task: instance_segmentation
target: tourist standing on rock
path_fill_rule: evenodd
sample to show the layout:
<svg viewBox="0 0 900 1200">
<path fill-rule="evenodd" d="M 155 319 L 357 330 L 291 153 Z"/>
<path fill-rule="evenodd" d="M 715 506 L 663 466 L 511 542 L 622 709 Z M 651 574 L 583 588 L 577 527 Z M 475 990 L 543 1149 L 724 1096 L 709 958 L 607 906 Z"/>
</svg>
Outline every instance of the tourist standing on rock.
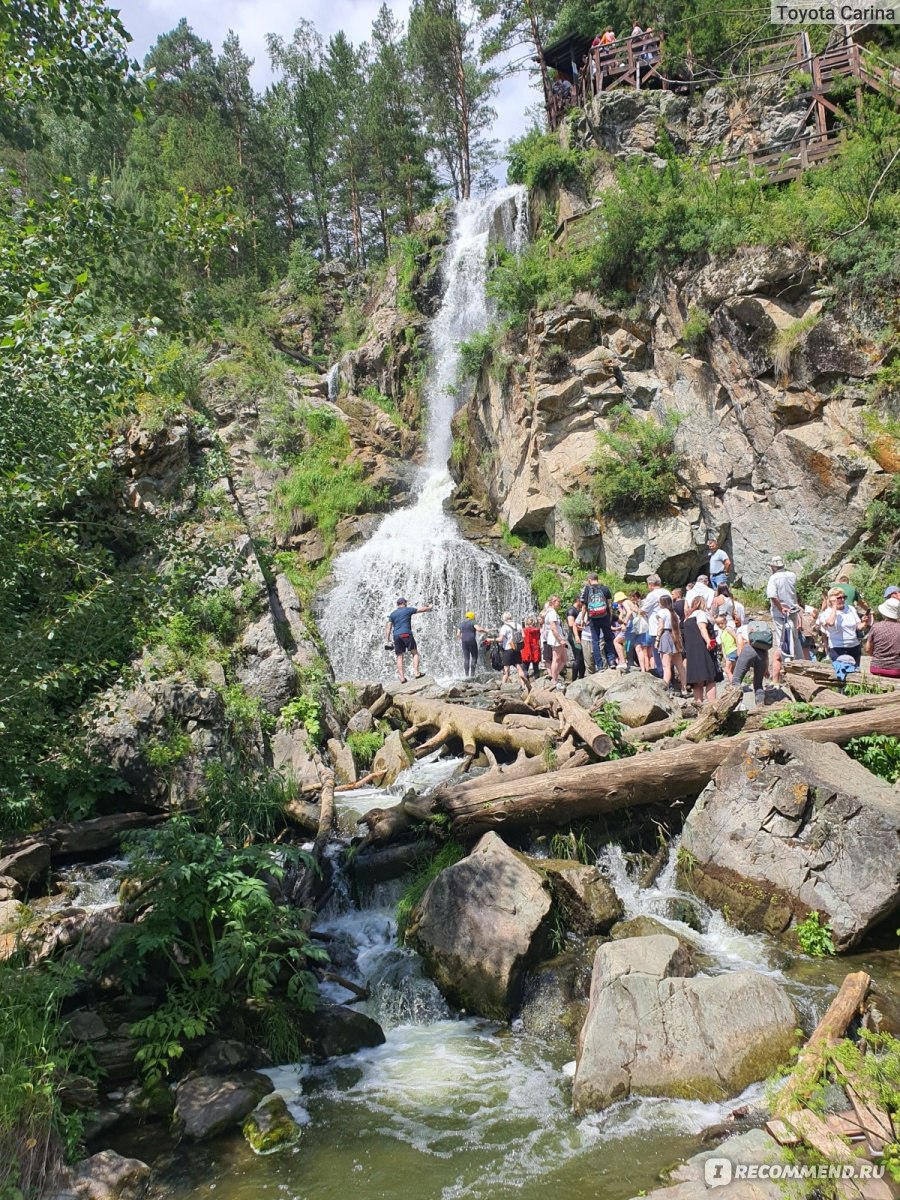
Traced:
<svg viewBox="0 0 900 1200">
<path fill-rule="evenodd" d="M 739 652 L 733 668 L 732 682 L 739 687 L 748 671 L 752 668 L 756 706 L 761 707 L 765 702 L 764 680 L 768 670 L 768 655 L 773 646 L 773 632 L 764 621 L 755 620 L 739 627 Z"/>
<path fill-rule="evenodd" d="M 716 587 L 715 594 L 709 608 L 710 612 L 714 619 L 720 615 L 725 617 L 727 621 L 733 622 L 735 614 L 735 603 L 727 584 L 721 584 Z"/>
<path fill-rule="evenodd" d="M 896 592 L 879 607 L 878 611 L 882 619 L 874 625 L 866 641 L 866 653 L 872 656 L 870 674 L 900 679 L 900 592 Z"/>
<path fill-rule="evenodd" d="M 709 612 L 716 593 L 709 585 L 709 577 L 704 574 L 699 574 L 695 581 L 686 593 L 685 602 L 686 611 L 690 609 L 693 600 L 699 597 L 702 598 L 704 607 Z"/>
<path fill-rule="evenodd" d="M 477 672 L 478 662 L 478 646 L 477 637 L 478 633 L 486 634 L 488 631 L 475 623 L 475 612 L 469 611 L 465 615 L 458 628 L 457 635 L 461 642 L 465 678 L 474 678 Z"/>
<path fill-rule="evenodd" d="M 586 673 L 594 673 L 593 645 L 593 636 L 589 620 L 587 618 L 586 612 L 583 608 L 582 613 L 582 621 L 580 631 L 580 640 L 582 653 L 585 664 Z"/>
<path fill-rule="evenodd" d="M 726 616 L 720 614 L 713 617 L 717 630 L 717 635 L 721 648 L 723 669 L 729 685 L 733 680 L 733 669 L 738 656 L 736 632 L 728 624 Z"/>
<path fill-rule="evenodd" d="M 606 585 L 600 582 L 596 572 L 591 572 L 581 594 L 581 599 L 585 607 L 592 634 L 594 671 L 600 670 L 604 661 L 609 668 L 616 668 L 616 654 L 612 629 L 612 593 Z"/>
<path fill-rule="evenodd" d="M 559 595 L 553 595 L 549 599 L 544 618 L 543 625 L 546 644 L 550 647 L 552 656 L 550 668 L 551 686 L 555 688 L 561 674 L 564 674 L 567 663 L 567 646 L 558 610 L 561 602 Z"/>
<path fill-rule="evenodd" d="M 712 638 L 710 632 L 710 619 L 701 596 L 697 596 L 687 604 L 687 614 L 683 627 L 683 636 L 686 661 L 686 681 L 692 688 L 695 703 L 700 704 L 707 700 L 714 700 L 716 692 L 716 666 L 710 648 Z"/>
<path fill-rule="evenodd" d="M 716 539 L 710 539 L 707 544 L 710 552 L 709 569 L 710 582 L 715 589 L 721 584 L 727 584 L 732 565 L 731 561 L 724 549 L 720 548 Z"/>
<path fill-rule="evenodd" d="M 657 611 L 657 627 L 656 646 L 663 665 L 663 681 L 670 692 L 676 691 L 675 676 L 677 672 L 677 660 L 680 656 L 683 647 L 680 621 L 673 609 L 673 602 L 671 596 L 663 596 Z"/>
<path fill-rule="evenodd" d="M 797 581 L 795 573 L 786 569 L 784 561 L 780 556 L 775 556 L 769 561 L 770 575 L 766 590 L 778 648 L 788 657 L 801 657 L 798 620 L 800 609 L 797 593 Z"/>
<path fill-rule="evenodd" d="M 421 678 L 419 653 L 412 629 L 412 619 L 415 614 L 431 612 L 434 606 L 428 605 L 417 607 L 407 605 L 406 598 L 397 598 L 395 609 L 387 617 L 384 635 L 386 640 L 392 644 L 396 659 L 397 674 L 401 683 L 407 683 L 404 667 L 405 654 L 411 653 L 413 657 L 413 670 L 416 678 Z"/>
<path fill-rule="evenodd" d="M 514 622 L 513 614 L 508 611 L 502 614 L 502 623 L 498 632 L 497 641 L 501 649 L 503 670 L 501 684 L 506 684 L 510 682 L 510 672 L 512 668 L 516 669 L 523 691 L 527 693 L 530 689 L 530 684 L 522 664 L 521 649 L 524 639 L 522 627 Z"/>
<path fill-rule="evenodd" d="M 580 598 L 575 600 L 573 604 L 567 611 L 567 638 L 573 654 L 573 663 L 572 680 L 576 680 L 586 677 L 586 666 L 581 644 L 581 633 L 585 618 L 585 607 L 583 602 Z"/>
<path fill-rule="evenodd" d="M 530 670 L 535 679 L 539 677 L 541 657 L 541 637 L 540 622 L 538 616 L 530 613 L 524 620 L 523 637 L 523 646 L 521 654 L 524 672 L 527 678 Z"/>
<path fill-rule="evenodd" d="M 856 609 L 847 602 L 843 589 L 836 587 L 828 590 L 826 607 L 821 611 L 817 623 L 825 632 L 829 646 L 828 653 L 832 662 L 843 656 L 850 656 L 859 668 L 862 650 L 859 633 L 860 629 L 860 621 Z"/>
<path fill-rule="evenodd" d="M 651 660 L 655 657 L 659 658 L 656 653 L 655 644 L 657 633 L 657 623 L 656 616 L 661 598 L 665 596 L 671 597 L 671 593 L 662 586 L 660 575 L 653 574 L 647 577 L 648 594 L 641 604 L 641 614 L 648 622 L 646 646 L 648 656 L 646 670 L 651 671 Z M 659 660 L 656 665 L 661 669 L 662 664 Z"/>
</svg>

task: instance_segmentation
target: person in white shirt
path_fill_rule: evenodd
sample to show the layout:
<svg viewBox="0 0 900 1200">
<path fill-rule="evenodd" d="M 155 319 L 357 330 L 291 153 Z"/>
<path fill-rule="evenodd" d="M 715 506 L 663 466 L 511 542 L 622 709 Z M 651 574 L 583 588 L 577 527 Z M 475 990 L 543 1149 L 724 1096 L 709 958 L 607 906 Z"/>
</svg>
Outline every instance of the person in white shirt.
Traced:
<svg viewBox="0 0 900 1200">
<path fill-rule="evenodd" d="M 715 591 L 709 585 L 708 575 L 700 574 L 692 586 L 687 592 L 685 598 L 685 609 L 686 611 L 691 607 L 693 600 L 699 597 L 703 600 L 704 607 L 708 612 L 715 595 Z"/>
<path fill-rule="evenodd" d="M 561 602 L 559 595 L 550 596 L 544 619 L 545 640 L 552 652 L 550 671 L 553 688 L 557 685 L 560 674 L 564 673 L 567 663 L 567 646 L 558 610 Z"/>
<path fill-rule="evenodd" d="M 656 615 L 660 600 L 663 596 L 671 597 L 671 593 L 661 586 L 661 578 L 657 575 L 652 575 L 647 578 L 648 594 L 642 602 L 640 610 L 642 615 L 648 619 L 649 625 L 648 633 L 654 641 L 658 633 Z"/>
<path fill-rule="evenodd" d="M 859 636 L 860 622 L 856 609 L 847 602 L 845 594 L 840 588 L 832 588 L 827 595 L 827 603 L 818 617 L 817 624 L 823 628 L 829 643 L 829 656 L 833 662 L 839 657 L 846 655 L 852 658 L 859 667 L 861 659 L 862 647 Z"/>
<path fill-rule="evenodd" d="M 767 584 L 766 593 L 770 603 L 770 610 L 775 632 L 775 648 L 780 649 L 789 657 L 802 657 L 798 621 L 800 609 L 797 594 L 797 581 L 795 573 L 786 569 L 784 561 L 780 556 L 774 556 L 769 563 L 771 573 Z"/>
</svg>

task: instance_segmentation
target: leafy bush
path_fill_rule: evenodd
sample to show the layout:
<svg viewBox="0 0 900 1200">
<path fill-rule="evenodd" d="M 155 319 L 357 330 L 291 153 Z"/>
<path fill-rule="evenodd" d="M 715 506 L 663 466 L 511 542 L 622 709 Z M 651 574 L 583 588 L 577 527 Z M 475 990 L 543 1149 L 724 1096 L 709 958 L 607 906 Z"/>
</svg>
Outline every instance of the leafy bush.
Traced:
<svg viewBox="0 0 900 1200">
<path fill-rule="evenodd" d="M 77 984 L 77 972 L 72 965 L 43 964 L 39 967 L 25 969 L 0 962 L 0 1079 L 0 1197 L 29 1200 L 43 1194 L 43 1184 L 64 1155 L 75 1150 L 81 1131 L 80 1115 L 64 1113 L 59 1090 L 59 1075 L 75 1065 L 73 1050 L 62 1043 L 61 1005 Z"/>
<path fill-rule="evenodd" d="M 312 293 L 318 284 L 319 262 L 311 251 L 300 240 L 295 240 L 291 246 L 288 260 L 287 277 L 296 295 L 306 295 Z"/>
<path fill-rule="evenodd" d="M 411 918 L 429 885 L 444 869 L 453 865 L 467 855 L 464 847 L 455 841 L 449 841 L 437 850 L 424 866 L 420 868 L 406 886 L 397 904 L 397 932 L 398 940 L 402 945 Z"/>
<path fill-rule="evenodd" d="M 491 351 L 494 338 L 491 329 L 474 334 L 469 340 L 459 343 L 458 348 L 460 373 L 463 378 L 474 379 L 479 374 L 486 355 Z"/>
<path fill-rule="evenodd" d="M 766 715 L 762 723 L 763 729 L 774 729 L 788 727 L 794 724 L 831 718 L 839 715 L 839 710 L 831 707 L 813 705 L 805 702 L 790 703 L 784 708 Z"/>
<path fill-rule="evenodd" d="M 563 497 L 559 504 L 560 512 L 565 521 L 574 526 L 583 525 L 592 521 L 595 514 L 595 504 L 590 494 L 582 489 L 570 493 Z"/>
<path fill-rule="evenodd" d="M 835 954 L 835 948 L 832 938 L 832 929 L 830 924 L 823 924 L 820 915 L 817 911 L 812 911 L 796 928 L 797 939 L 804 953 L 814 957 L 823 957 Z"/>
<path fill-rule="evenodd" d="M 870 771 L 892 784 L 900 780 L 900 737 L 881 734 L 872 734 L 851 740 L 846 747 L 846 752 Z"/>
<path fill-rule="evenodd" d="M 198 822 L 204 833 L 222 838 L 230 844 L 243 845 L 272 838 L 284 825 L 284 809 L 291 795 L 289 787 L 278 773 L 267 771 L 261 773 L 243 762 L 230 766 L 216 760 L 205 767 L 205 786 L 198 800 Z"/>
<path fill-rule="evenodd" d="M 351 751 L 357 771 L 365 772 L 370 768 L 375 758 L 385 741 L 385 732 L 381 730 L 374 730 L 366 733 L 352 732 L 346 736 L 347 745 Z"/>
<path fill-rule="evenodd" d="M 366 482 L 363 469 L 359 464 L 346 462 L 350 449 L 349 435 L 343 422 L 329 410 L 310 408 L 300 414 L 298 421 L 303 426 L 305 444 L 303 450 L 293 458 L 288 476 L 277 490 L 275 516 L 279 529 L 286 533 L 292 526 L 295 512 L 301 511 L 309 516 L 323 535 L 328 546 L 332 541 L 336 525 L 342 517 L 375 509 L 384 501 L 384 491 Z"/>
<path fill-rule="evenodd" d="M 600 450 L 595 461 L 595 473 L 592 484 L 599 508 L 606 512 L 641 516 L 664 510 L 679 485 L 678 473 L 681 468 L 684 456 L 675 447 L 674 438 L 682 417 L 678 413 L 668 412 L 661 423 L 651 415 L 644 419 L 635 416 L 623 403 L 610 412 L 611 430 L 598 432 Z"/>
<path fill-rule="evenodd" d="M 813 314 L 795 321 L 790 325 L 776 331 L 772 338 L 769 348 L 775 370 L 779 375 L 783 375 L 788 371 L 792 354 L 802 345 L 806 338 L 818 322 L 818 314 Z"/>
<path fill-rule="evenodd" d="M 690 305 L 682 332 L 682 342 L 695 352 L 702 348 L 710 327 L 710 315 L 707 310 L 699 306 Z"/>
<path fill-rule="evenodd" d="M 555 135 L 542 133 L 536 129 L 532 129 L 524 136 L 511 142 L 507 150 L 508 166 L 507 173 L 508 183 L 523 184 L 530 188 L 545 188 L 555 184 L 571 184 L 579 182 L 582 177 L 582 157 L 577 151 L 563 149 Z"/>
<path fill-rule="evenodd" d="M 188 1043 L 210 1032 L 228 1015 L 238 1022 L 280 1003 L 275 987 L 295 1009 L 309 1010 L 315 1002 L 316 984 L 309 965 L 327 956 L 310 943 L 306 930 L 307 913 L 273 901 L 266 879 L 282 880 L 289 865 L 315 868 L 312 858 L 300 849 L 262 846 L 230 847 L 219 837 L 195 831 L 184 816 L 176 816 L 163 827 L 135 834 L 128 844 L 128 877 L 135 885 L 136 898 L 126 906 L 133 923 L 116 939 L 106 956 L 127 990 L 134 991 L 165 980 L 162 1001 L 151 1015 L 132 1025 L 132 1033 L 142 1041 L 136 1056 L 148 1083 L 165 1077 Z"/>
<path fill-rule="evenodd" d="M 636 746 L 624 739 L 625 727 L 620 719 L 620 706 L 614 702 L 607 702 L 597 711 L 593 713 L 594 722 L 612 739 L 613 747 L 609 755 L 609 759 L 620 759 L 632 756 L 637 752 Z"/>
</svg>

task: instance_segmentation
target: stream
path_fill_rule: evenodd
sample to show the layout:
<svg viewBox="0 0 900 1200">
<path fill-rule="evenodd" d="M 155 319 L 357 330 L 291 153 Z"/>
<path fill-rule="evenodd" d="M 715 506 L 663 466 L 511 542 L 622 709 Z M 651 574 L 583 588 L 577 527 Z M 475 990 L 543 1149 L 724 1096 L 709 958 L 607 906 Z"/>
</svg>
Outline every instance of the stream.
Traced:
<svg viewBox="0 0 900 1200">
<path fill-rule="evenodd" d="M 297 1147 L 268 1156 L 256 1157 L 238 1132 L 205 1145 L 184 1145 L 156 1162 L 155 1200 L 261 1200 L 342 1200 L 415 1195 L 423 1200 L 545 1200 L 548 1189 L 571 1200 L 627 1200 L 656 1183 L 660 1173 L 700 1149 L 696 1137 L 738 1106 L 763 1097 L 762 1083 L 721 1104 L 633 1097 L 600 1113 L 577 1119 L 571 1112 L 571 1057 L 563 1043 L 530 1035 L 515 1021 L 509 1026 L 453 1013 L 422 971 L 419 956 L 396 943 L 395 905 L 403 886 L 400 881 L 377 885 L 357 902 L 344 885 L 315 925 L 353 947 L 357 965 L 341 970 L 372 991 L 361 1009 L 383 1024 L 386 1044 L 317 1066 L 282 1065 L 267 1072 L 304 1128 Z M 694 945 L 704 974 L 751 969 L 772 975 L 792 997 L 807 1031 L 813 1026 L 848 970 L 864 968 L 893 990 L 900 984 L 895 954 L 871 952 L 835 960 L 814 960 L 791 955 L 770 938 L 736 932 L 719 914 L 674 886 L 674 855 L 652 888 L 638 888 L 631 863 L 618 845 L 603 849 L 597 862 L 624 902 L 627 917 L 651 915 Z M 391 789 L 343 795 L 339 823 L 347 829 L 372 802 L 391 803 L 406 787 L 436 786 L 458 763 L 434 758 L 415 764 Z M 700 916 L 701 933 L 666 915 L 673 901 L 689 901 Z M 132 1143 L 119 1148 L 153 1159 L 145 1145 Z M 338 985 L 326 985 L 328 998 L 347 1000 Z M 339 855 L 346 839 L 332 848 Z"/>
</svg>

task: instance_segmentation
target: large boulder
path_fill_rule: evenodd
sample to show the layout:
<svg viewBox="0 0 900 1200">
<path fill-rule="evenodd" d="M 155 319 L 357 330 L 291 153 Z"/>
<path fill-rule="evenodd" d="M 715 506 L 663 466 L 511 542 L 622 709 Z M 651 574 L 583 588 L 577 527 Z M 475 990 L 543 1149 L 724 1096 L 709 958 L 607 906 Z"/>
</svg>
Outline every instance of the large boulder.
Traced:
<svg viewBox="0 0 900 1200">
<path fill-rule="evenodd" d="M 597 867 L 593 867 L 569 860 L 535 860 L 535 865 L 548 880 L 556 904 L 568 928 L 578 933 L 588 936 L 608 933 L 612 926 L 624 916 L 624 906 L 612 887 Z"/>
<path fill-rule="evenodd" d="M 730 920 L 745 928 L 777 933 L 815 909 L 830 922 L 836 949 L 847 950 L 857 944 L 868 930 L 900 907 L 900 796 L 833 744 L 815 744 L 790 733 L 757 734 L 747 745 L 734 748 L 721 764 L 687 819 L 683 833 L 682 871 L 697 894 L 718 907 L 728 906 Z"/>
<path fill-rule="evenodd" d="M 196 1076 L 181 1081 L 176 1088 L 175 1120 L 183 1129 L 185 1136 L 194 1140 L 207 1140 L 240 1123 L 257 1105 L 262 1098 L 274 1090 L 271 1080 L 258 1072 L 246 1071 L 233 1077 L 211 1076 Z"/>
<path fill-rule="evenodd" d="M 797 1015 L 791 1003 L 771 977 L 747 970 L 706 978 L 691 978 L 693 967 L 689 954 L 675 937 L 657 936 L 608 942 L 598 949 L 593 968 L 589 1011 L 579 1039 L 573 1097 L 576 1113 L 598 1110 L 632 1094 L 667 1096 L 704 1100 L 724 1099 L 767 1075 L 790 1055 Z"/>
<path fill-rule="evenodd" d="M 268 610 L 261 618 L 247 628 L 243 636 L 241 645 L 243 660 L 236 672 L 236 677 L 249 694 L 259 699 L 269 713 L 276 715 L 295 694 L 297 683 L 296 670 L 291 658 L 281 644 L 272 614 Z"/>
<path fill-rule="evenodd" d="M 386 739 L 384 743 L 375 756 L 372 766 L 372 774 L 381 775 L 379 782 L 380 786 L 387 787 L 391 785 L 404 770 L 411 766 L 414 760 L 413 752 L 399 731 L 394 731 Z"/>
<path fill-rule="evenodd" d="M 8 877 L 26 887 L 45 877 L 51 863 L 51 847 L 46 840 L 27 842 L 18 846 L 0 860 L 0 876 Z"/>
<path fill-rule="evenodd" d="M 631 727 L 637 727 L 674 716 L 677 710 L 662 681 L 649 673 L 635 672 L 618 677 L 606 690 L 604 701 L 618 705 L 620 721 Z"/>
<path fill-rule="evenodd" d="M 297 1141 L 301 1133 L 301 1128 L 290 1113 L 283 1097 L 277 1094 L 271 1094 L 263 1099 L 245 1120 L 242 1129 L 245 1138 L 256 1154 L 269 1154 L 293 1144 Z"/>
<path fill-rule="evenodd" d="M 730 1138 L 720 1145 L 692 1157 L 671 1172 L 669 1185 L 640 1194 L 646 1200 L 708 1200 L 710 1189 L 715 1188 L 716 1200 L 782 1200 L 787 1192 L 782 1180 L 735 1178 L 737 1167 L 779 1163 L 785 1160 L 785 1152 L 771 1136 L 761 1129 L 753 1129 Z"/>
<path fill-rule="evenodd" d="M 423 955 L 427 970 L 445 996 L 460 1008 L 489 1017 L 507 1019 L 519 1004 L 526 967 L 543 948 L 551 906 L 551 897 L 538 872 L 492 833 L 486 833 L 466 858 L 442 871 L 428 887 L 407 931 L 407 942 Z"/>
<path fill-rule="evenodd" d="M 319 1004 L 311 1013 L 303 1015 L 301 1026 L 308 1052 L 313 1061 L 323 1062 L 330 1058 L 339 1057 L 383 1044 L 386 1039 L 381 1026 L 369 1016 L 345 1005 L 327 1004 Z"/>
<path fill-rule="evenodd" d="M 123 1157 L 111 1150 L 105 1150 L 86 1159 L 61 1173 L 49 1195 L 51 1200 L 139 1200 L 145 1193 L 149 1182 L 151 1171 L 148 1165 L 137 1159 Z"/>
</svg>

